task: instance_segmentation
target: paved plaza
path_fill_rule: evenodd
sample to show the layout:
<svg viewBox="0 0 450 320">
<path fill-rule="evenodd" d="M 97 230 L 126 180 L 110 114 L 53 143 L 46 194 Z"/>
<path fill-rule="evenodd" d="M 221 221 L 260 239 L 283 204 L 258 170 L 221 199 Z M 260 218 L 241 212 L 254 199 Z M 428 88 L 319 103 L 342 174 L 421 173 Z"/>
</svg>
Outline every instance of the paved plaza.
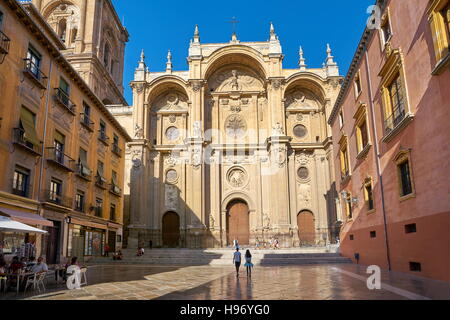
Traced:
<svg viewBox="0 0 450 320">
<path fill-rule="evenodd" d="M 237 280 L 232 263 L 229 267 L 193 266 L 180 267 L 145 265 L 100 265 L 88 267 L 88 285 L 79 290 L 68 291 L 64 285 L 48 284 L 46 293 L 39 295 L 21 293 L 17 296 L 13 293 L 0 297 L 4 299 L 89 300 L 219 300 L 343 300 L 362 299 L 366 300 L 443 299 L 450 299 L 450 284 L 399 273 L 382 272 L 382 290 L 369 290 L 366 285 L 367 276 L 365 267 L 350 264 L 273 267 L 255 267 L 252 279 L 248 279 L 243 271 Z"/>
</svg>

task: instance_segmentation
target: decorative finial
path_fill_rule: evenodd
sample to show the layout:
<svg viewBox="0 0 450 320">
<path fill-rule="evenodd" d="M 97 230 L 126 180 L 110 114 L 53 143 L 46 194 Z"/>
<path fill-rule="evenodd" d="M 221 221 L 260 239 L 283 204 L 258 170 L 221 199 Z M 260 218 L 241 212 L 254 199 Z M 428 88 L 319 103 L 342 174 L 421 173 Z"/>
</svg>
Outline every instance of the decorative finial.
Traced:
<svg viewBox="0 0 450 320">
<path fill-rule="evenodd" d="M 145 61 L 145 56 L 144 49 L 142 49 L 141 52 L 140 56 L 140 60 L 138 64 L 138 69 L 144 70 L 146 66 Z"/>
<path fill-rule="evenodd" d="M 199 28 L 197 24 L 196 24 L 194 32 L 193 42 L 196 43 L 200 43 L 200 37 Z"/>
<path fill-rule="evenodd" d="M 274 26 L 272 22 L 270 22 L 270 38 L 271 42 L 273 40 L 278 40 L 277 35 L 276 35 Z"/>
<path fill-rule="evenodd" d="M 168 51 L 167 57 L 166 68 L 166 72 L 171 73 L 172 71 L 172 55 L 170 49 Z"/>
<path fill-rule="evenodd" d="M 232 37 L 231 41 L 233 42 L 237 42 L 238 41 L 237 36 L 235 32 L 232 33 Z"/>
<path fill-rule="evenodd" d="M 299 64 L 300 70 L 306 70 L 306 66 L 307 66 L 305 63 L 304 53 L 302 47 L 303 46 L 300 46 L 299 53 Z"/>
<path fill-rule="evenodd" d="M 327 54 L 326 65 L 328 66 L 332 66 L 336 65 L 336 64 L 333 59 L 335 58 L 332 56 L 332 52 L 331 48 L 329 44 L 327 44 L 327 51 L 326 49 Z"/>
</svg>

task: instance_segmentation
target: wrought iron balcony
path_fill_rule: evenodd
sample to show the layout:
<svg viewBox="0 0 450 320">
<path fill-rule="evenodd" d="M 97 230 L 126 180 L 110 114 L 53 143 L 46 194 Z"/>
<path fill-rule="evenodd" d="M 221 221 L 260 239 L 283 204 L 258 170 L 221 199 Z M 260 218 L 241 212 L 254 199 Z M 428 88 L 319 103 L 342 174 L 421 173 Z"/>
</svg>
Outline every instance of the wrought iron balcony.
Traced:
<svg viewBox="0 0 450 320">
<path fill-rule="evenodd" d="M 83 113 L 81 113 L 80 116 L 80 123 L 90 131 L 94 131 L 94 122 L 92 121 L 91 120 L 89 116 Z"/>
<path fill-rule="evenodd" d="M 68 111 L 74 115 L 75 115 L 75 112 L 76 106 L 70 99 L 68 95 L 64 91 L 59 88 L 55 88 L 55 93 L 54 97 L 55 101 L 59 103 L 61 106 L 65 107 Z"/>
<path fill-rule="evenodd" d="M 45 202 L 52 203 L 61 206 L 69 208 L 72 208 L 73 203 L 73 199 L 72 198 L 63 196 L 54 191 L 50 190 L 46 190 L 44 191 L 43 200 Z"/>
<path fill-rule="evenodd" d="M 65 154 L 61 151 L 53 147 L 46 149 L 46 158 L 49 162 L 54 164 L 67 171 L 73 172 L 74 170 L 74 160 Z"/>
<path fill-rule="evenodd" d="M 2 63 L 4 59 L 4 58 L 9 52 L 10 40 L 0 29 L 0 63 Z"/>
<path fill-rule="evenodd" d="M 98 139 L 106 145 L 108 145 L 108 142 L 109 138 L 104 131 L 100 130 L 99 132 Z"/>
<path fill-rule="evenodd" d="M 23 129 L 19 128 L 14 128 L 13 131 L 13 143 L 18 146 L 19 146 L 25 150 L 36 155 L 36 156 L 41 155 L 41 148 L 40 150 L 41 145 L 35 145 L 25 139 L 25 132 Z"/>
<path fill-rule="evenodd" d="M 110 192 L 115 195 L 120 196 L 122 191 L 120 187 L 114 184 L 111 184 L 110 187 Z"/>
<path fill-rule="evenodd" d="M 95 178 L 95 183 L 97 187 L 98 185 L 98 187 L 106 190 L 107 188 L 107 182 L 105 178 L 99 175 L 98 174 Z"/>
<path fill-rule="evenodd" d="M 396 108 L 392 113 L 385 121 L 385 133 L 388 134 L 405 118 L 406 114 L 406 113 L 403 107 L 399 108 Z"/>
<path fill-rule="evenodd" d="M 24 75 L 26 76 L 42 89 L 46 89 L 47 81 L 48 79 L 46 75 L 40 71 L 40 67 L 32 62 L 31 60 L 26 58 L 25 60 L 24 58 Z"/>
<path fill-rule="evenodd" d="M 77 175 L 78 176 L 86 180 L 91 181 L 92 177 L 92 172 L 89 168 L 85 166 L 81 163 L 77 163 L 76 167 L 76 171 L 75 171 Z"/>
<path fill-rule="evenodd" d="M 122 151 L 123 150 L 119 148 L 118 144 L 114 143 L 113 142 L 111 151 L 118 156 L 121 157 Z"/>
</svg>

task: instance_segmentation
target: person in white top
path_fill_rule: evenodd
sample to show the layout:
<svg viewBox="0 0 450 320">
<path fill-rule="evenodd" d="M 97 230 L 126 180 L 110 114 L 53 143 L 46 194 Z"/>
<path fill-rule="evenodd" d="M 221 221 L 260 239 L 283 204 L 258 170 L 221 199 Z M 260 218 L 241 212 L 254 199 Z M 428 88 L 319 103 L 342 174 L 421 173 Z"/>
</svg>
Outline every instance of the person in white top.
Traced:
<svg viewBox="0 0 450 320">
<path fill-rule="evenodd" d="M 235 264 L 236 269 L 236 273 L 237 279 L 239 276 L 239 271 L 241 264 L 241 253 L 239 252 L 239 248 L 236 248 L 236 252 L 234 252 L 233 257 L 233 264 Z"/>
<path fill-rule="evenodd" d="M 46 263 L 42 260 L 44 260 L 43 257 L 39 257 L 38 259 L 38 263 L 33 266 L 31 270 L 32 273 L 37 273 L 46 272 L 48 271 L 48 267 Z"/>
<path fill-rule="evenodd" d="M 237 239 L 234 239 L 233 242 L 233 246 L 236 250 L 237 249 L 239 248 L 239 244 Z"/>
</svg>

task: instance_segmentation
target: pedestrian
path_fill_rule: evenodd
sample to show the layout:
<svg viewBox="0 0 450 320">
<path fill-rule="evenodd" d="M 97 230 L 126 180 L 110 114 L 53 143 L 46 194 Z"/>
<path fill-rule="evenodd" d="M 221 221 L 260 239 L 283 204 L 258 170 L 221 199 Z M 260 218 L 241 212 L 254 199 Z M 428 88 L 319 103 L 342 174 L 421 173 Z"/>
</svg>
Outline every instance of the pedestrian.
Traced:
<svg viewBox="0 0 450 320">
<path fill-rule="evenodd" d="M 233 242 L 233 246 L 235 249 L 239 249 L 239 243 L 237 239 L 234 239 Z"/>
<path fill-rule="evenodd" d="M 149 242 L 150 251 L 152 249 L 153 243 L 151 239 Z"/>
<path fill-rule="evenodd" d="M 108 257 L 109 257 L 109 254 L 110 248 L 108 244 L 105 244 L 105 256 Z"/>
<path fill-rule="evenodd" d="M 245 256 L 246 263 L 245 264 L 246 269 L 247 273 L 247 277 L 250 277 L 251 279 L 251 273 L 253 266 L 254 266 L 252 262 L 251 263 L 252 256 L 249 249 L 248 251 L 247 249 Z"/>
<path fill-rule="evenodd" d="M 233 255 L 233 264 L 235 265 L 236 269 L 236 276 L 238 279 L 239 275 L 239 271 L 241 263 L 241 253 L 239 251 L 239 247 L 237 247 L 236 250 Z"/>
</svg>

